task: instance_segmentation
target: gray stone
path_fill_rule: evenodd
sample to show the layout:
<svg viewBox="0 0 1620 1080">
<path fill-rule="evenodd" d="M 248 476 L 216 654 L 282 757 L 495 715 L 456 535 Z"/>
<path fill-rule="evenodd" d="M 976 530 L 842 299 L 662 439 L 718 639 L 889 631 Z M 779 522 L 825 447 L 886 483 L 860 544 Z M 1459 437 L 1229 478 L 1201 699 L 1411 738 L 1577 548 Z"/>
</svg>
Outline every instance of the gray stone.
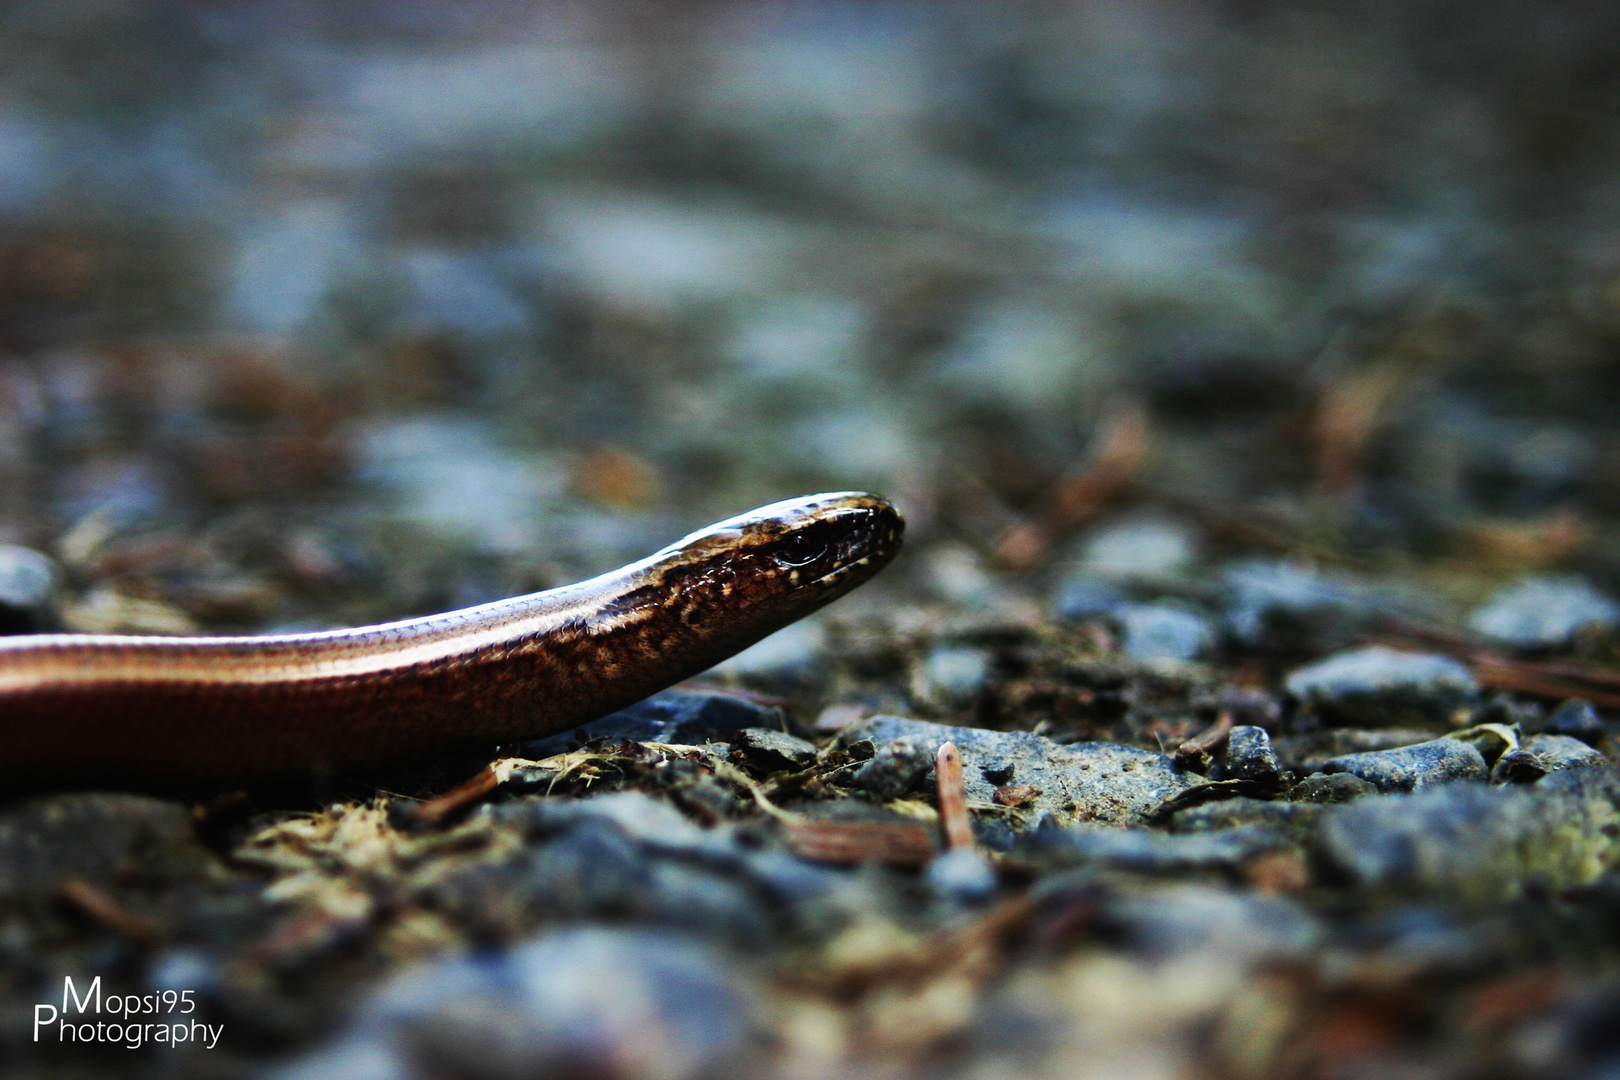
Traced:
<svg viewBox="0 0 1620 1080">
<path fill-rule="evenodd" d="M 1281 770 L 1268 733 L 1263 728 L 1249 725 L 1239 725 L 1232 728 L 1228 738 L 1225 754 L 1214 762 L 1210 774 L 1212 781 L 1245 780 L 1273 787 L 1280 785 L 1282 780 Z"/>
<path fill-rule="evenodd" d="M 0 544 L 0 635 L 27 634 L 50 632 L 60 628 L 58 593 L 61 574 L 53 561 L 35 550 L 15 545 Z"/>
<path fill-rule="evenodd" d="M 1172 578 L 1186 571 L 1197 556 L 1197 537 L 1188 525 L 1164 518 L 1145 518 L 1108 527 L 1092 535 L 1084 544 L 1081 560 L 1082 571 L 1098 579 L 1121 581 L 1156 581 Z"/>
<path fill-rule="evenodd" d="M 1545 728 L 1548 733 L 1573 737 L 1592 744 L 1606 732 L 1603 721 L 1591 703 L 1583 699 L 1573 698 L 1565 701 L 1547 718 Z"/>
<path fill-rule="evenodd" d="M 947 705 L 960 705 L 972 702 L 977 697 L 987 681 L 990 668 L 989 657 L 982 650 L 964 646 L 943 646 L 932 649 L 926 656 L 919 672 L 921 695 L 932 701 Z"/>
<path fill-rule="evenodd" d="M 1244 642 L 1320 652 L 1341 648 L 1350 643 L 1355 632 L 1377 608 L 1368 590 L 1345 580 L 1286 561 L 1250 559 L 1228 565 L 1222 575 L 1224 587 L 1223 613 L 1230 630 Z"/>
<path fill-rule="evenodd" d="M 1060 823 L 1087 822 L 1126 824 L 1142 822 L 1169 797 L 1203 779 L 1180 771 L 1166 755 L 1111 743 L 1081 743 L 1061 745 L 1027 732 L 1001 732 L 969 727 L 953 727 L 893 716 L 875 716 L 852 725 L 839 735 L 841 744 L 868 738 L 881 745 L 903 737 L 925 748 L 931 768 L 932 754 L 945 740 L 954 742 L 961 753 L 969 802 L 990 805 L 997 786 L 984 776 L 983 766 L 996 761 L 1013 766 L 1019 785 L 1032 785 L 1038 792 L 1030 806 L 1034 817 L 1049 815 Z"/>
<path fill-rule="evenodd" d="M 733 757 L 760 771 L 767 772 L 805 768 L 814 763 L 817 756 L 817 747 L 809 741 L 772 728 L 752 727 L 744 729 L 733 736 L 730 746 Z"/>
<path fill-rule="evenodd" d="M 1115 613 L 1124 631 L 1122 650 L 1135 659 L 1193 660 L 1215 644 L 1214 626 L 1207 618 L 1183 606 L 1166 603 L 1125 605 Z"/>
<path fill-rule="evenodd" d="M 1223 965 L 1273 962 L 1296 963 L 1308 960 L 1320 947 L 1327 934 L 1318 918 L 1298 903 L 1286 897 L 1234 892 L 1229 889 L 1189 883 L 1165 885 L 1145 894 L 1128 893 L 1104 898 L 1099 912 L 1100 922 L 1117 933 L 1123 945 L 1149 956 L 1163 958 L 1191 954 L 1205 954 Z"/>
<path fill-rule="evenodd" d="M 1319 771 L 1326 773 L 1348 773 L 1369 782 L 1381 792 L 1408 792 L 1423 786 L 1459 780 L 1486 780 L 1491 773 L 1482 754 L 1471 744 L 1458 739 L 1440 739 L 1396 749 L 1344 756 L 1323 762 Z"/>
<path fill-rule="evenodd" d="M 1055 610 L 1061 619 L 1076 621 L 1111 614 L 1128 602 L 1125 593 L 1117 587 L 1087 575 L 1077 575 L 1064 579 L 1059 585 L 1054 603 Z"/>
<path fill-rule="evenodd" d="M 1610 630 L 1620 623 L 1620 604 L 1600 593 L 1582 578 L 1570 576 L 1539 576 L 1526 578 L 1502 590 L 1474 613 L 1470 625 L 1475 632 L 1512 646 L 1525 649 L 1551 649 L 1565 645 L 1582 632 L 1592 630 Z"/>
<path fill-rule="evenodd" d="M 1081 865 L 1096 866 L 1147 874 L 1174 874 L 1215 871 L 1238 873 L 1254 856 L 1294 846 L 1293 838 L 1267 824 L 1252 824 L 1205 832 L 1168 833 L 1144 828 L 1112 828 L 1090 825 L 1063 827 L 1044 823 L 1027 837 L 1014 852 L 1047 867 Z"/>
<path fill-rule="evenodd" d="M 1466 665 L 1442 655 L 1411 653 L 1375 646 L 1339 654 L 1294 672 L 1286 680 L 1287 689 L 1327 722 L 1388 728 L 1405 723 L 1440 723 L 1478 698 L 1479 686 Z"/>
<path fill-rule="evenodd" d="M 717 953 L 674 935 L 589 927 L 560 930 L 503 953 L 437 960 L 396 976 L 366 1002 L 346 1037 L 275 1072 L 281 1080 L 354 1075 L 417 1076 L 421 1061 L 434 1062 L 433 1073 L 498 1078 L 544 1075 L 633 1075 L 680 1079 L 728 1071 L 740 1064 L 752 1036 L 747 975 Z"/>
<path fill-rule="evenodd" d="M 1610 768 L 1611 763 L 1607 757 L 1582 741 L 1565 735 L 1542 734 L 1532 736 L 1524 741 L 1522 748 L 1535 756 L 1548 772 L 1574 768 Z"/>
<path fill-rule="evenodd" d="M 1294 803 L 1313 804 L 1335 804 L 1349 802 L 1365 795 L 1376 794 L 1378 789 L 1368 781 L 1349 773 L 1317 774 L 1305 778 L 1289 792 L 1289 797 Z"/>
<path fill-rule="evenodd" d="M 855 771 L 852 780 L 854 786 L 874 798 L 885 802 L 898 798 L 917 787 L 933 768 L 936 745 L 932 748 L 921 738 L 901 736 L 885 743 Z M 853 736 L 851 742 L 860 741 L 860 736 Z"/>
<path fill-rule="evenodd" d="M 929 885 L 947 899 L 957 904 L 978 904 L 993 898 L 999 885 L 994 869 L 982 853 L 970 846 L 945 851 L 932 860 L 924 873 Z"/>
<path fill-rule="evenodd" d="M 1240 797 L 1205 803 L 1177 811 L 1170 820 L 1169 829 L 1176 833 L 1209 832 L 1245 826 L 1267 826 L 1297 838 L 1305 835 L 1325 811 L 1324 807 L 1308 801 L 1289 802 Z"/>
<path fill-rule="evenodd" d="M 1460 783 L 1402 795 L 1361 800 L 1332 810 L 1317 831 L 1317 851 L 1328 868 L 1359 888 L 1427 899 L 1454 899 L 1484 904 L 1515 896 L 1533 881 L 1555 891 L 1586 885 L 1600 877 L 1620 860 L 1620 816 L 1615 805 L 1620 796 L 1620 781 L 1613 770 L 1573 769 L 1553 774 L 1533 785 L 1504 787 Z"/>
</svg>

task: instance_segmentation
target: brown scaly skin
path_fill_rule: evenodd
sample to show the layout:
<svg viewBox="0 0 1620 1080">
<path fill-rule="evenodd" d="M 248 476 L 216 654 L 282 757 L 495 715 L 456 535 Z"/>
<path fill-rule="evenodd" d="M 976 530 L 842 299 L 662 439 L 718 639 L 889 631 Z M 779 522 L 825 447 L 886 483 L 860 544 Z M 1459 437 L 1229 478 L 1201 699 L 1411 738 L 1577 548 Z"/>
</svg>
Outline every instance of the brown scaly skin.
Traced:
<svg viewBox="0 0 1620 1080">
<path fill-rule="evenodd" d="M 898 552 L 905 523 L 886 500 L 861 493 L 829 493 L 779 503 L 715 524 L 637 563 L 581 583 L 446 614 L 351 630 L 265 637 L 171 638 L 100 635 L 41 635 L 0 639 L 0 790 L 109 783 L 121 786 L 211 788 L 327 777 L 467 747 L 559 733 L 703 670 L 830 602 L 871 577 Z"/>
</svg>

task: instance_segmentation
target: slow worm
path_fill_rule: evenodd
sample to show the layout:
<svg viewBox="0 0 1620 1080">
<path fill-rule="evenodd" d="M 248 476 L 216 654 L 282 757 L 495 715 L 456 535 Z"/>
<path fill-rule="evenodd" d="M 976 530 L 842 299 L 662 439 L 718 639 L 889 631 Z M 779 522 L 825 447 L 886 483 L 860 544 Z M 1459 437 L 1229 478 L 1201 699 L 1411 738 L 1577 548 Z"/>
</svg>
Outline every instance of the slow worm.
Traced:
<svg viewBox="0 0 1620 1080">
<path fill-rule="evenodd" d="M 784 501 L 712 525 L 636 563 L 577 584 L 440 615 L 348 630 L 255 637 L 165 637 L 61 634 L 0 638 L 0 780 L 9 789 L 112 783 L 127 786 L 215 787 L 335 776 L 459 748 L 552 734 L 614 710 L 705 669 L 850 591 L 888 563 L 900 546 L 904 520 L 888 502 L 874 496 L 846 491 Z"/>
</svg>

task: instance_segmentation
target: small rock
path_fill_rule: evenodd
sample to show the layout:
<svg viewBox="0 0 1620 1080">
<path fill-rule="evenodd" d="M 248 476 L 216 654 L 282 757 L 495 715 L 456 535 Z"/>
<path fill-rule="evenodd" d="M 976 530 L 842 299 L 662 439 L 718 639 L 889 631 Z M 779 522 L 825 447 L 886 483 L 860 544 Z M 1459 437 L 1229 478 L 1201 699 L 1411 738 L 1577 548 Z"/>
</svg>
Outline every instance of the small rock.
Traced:
<svg viewBox="0 0 1620 1080">
<path fill-rule="evenodd" d="M 644 1076 L 675 1080 L 730 1071 L 739 1064 L 751 1037 L 746 976 L 715 953 L 680 937 L 643 931 L 587 927 L 561 930 L 504 953 L 438 960 L 397 976 L 371 997 L 346 1038 L 275 1072 L 279 1080 L 337 1076 L 417 1076 L 420 1061 L 432 1061 L 432 1074 L 499 1078 L 544 1075 Z M 363 1074 L 352 1071 L 360 1061 L 367 1064 Z"/>
<path fill-rule="evenodd" d="M 970 703 L 979 695 L 987 680 L 990 668 L 989 657 L 980 649 L 961 646 L 943 646 L 932 649 L 922 663 L 917 679 L 919 696 L 926 700 L 952 706 Z"/>
<path fill-rule="evenodd" d="M 1605 729 L 1602 719 L 1590 702 L 1577 698 L 1565 700 L 1547 719 L 1544 727 L 1547 733 L 1572 737 L 1592 745 L 1605 734 Z"/>
<path fill-rule="evenodd" d="M 1378 790 L 1373 784 L 1358 776 L 1349 773 L 1311 774 L 1291 789 L 1288 796 L 1293 802 L 1312 804 L 1335 804 L 1348 802 L 1366 795 L 1376 794 Z"/>
<path fill-rule="evenodd" d="M 1109 527 L 1091 536 L 1084 544 L 1081 557 L 1081 571 L 1094 578 L 1121 581 L 1161 581 L 1184 573 L 1197 557 L 1197 538 L 1190 526 L 1165 518 L 1146 518 Z"/>
<path fill-rule="evenodd" d="M 1591 883 L 1620 861 L 1619 777 L 1613 770 L 1573 769 L 1555 773 L 1533 785 L 1505 787 L 1464 784 L 1437 787 L 1409 794 L 1361 800 L 1332 810 L 1317 831 L 1317 850 L 1324 864 L 1358 887 L 1431 900 L 1453 898 L 1482 904 L 1519 895 L 1531 881 L 1557 892 Z"/>
<path fill-rule="evenodd" d="M 1600 593 L 1580 577 L 1539 576 L 1526 578 L 1502 590 L 1474 613 L 1470 625 L 1475 632 L 1520 649 L 1553 649 L 1566 645 L 1583 632 L 1594 630 L 1611 630 L 1620 624 L 1620 604 Z"/>
<path fill-rule="evenodd" d="M 1000 786 L 1009 784 L 1014 776 L 1015 768 L 1012 762 L 1003 758 L 996 758 L 985 762 L 980 768 L 980 772 L 989 783 Z"/>
<path fill-rule="evenodd" d="M 1303 906 L 1286 897 L 1252 893 L 1236 893 L 1230 889 L 1191 883 L 1169 884 L 1145 894 L 1128 893 L 1103 899 L 1098 920 L 1118 935 L 1123 945 L 1153 957 L 1166 958 L 1193 953 L 1212 957 L 1221 969 L 1270 961 L 1296 963 L 1308 960 L 1320 947 L 1326 934 L 1320 920 Z"/>
<path fill-rule="evenodd" d="M 814 763 L 817 756 L 817 748 L 813 743 L 776 729 L 752 727 L 744 729 L 733 736 L 730 745 L 733 754 L 758 771 L 767 773 L 791 769 L 803 769 Z"/>
<path fill-rule="evenodd" d="M 1208 832 L 1168 833 L 1139 828 L 1117 828 L 1088 825 L 1062 827 L 1048 821 L 1031 833 L 1015 849 L 1015 853 L 1044 867 L 1088 865 L 1149 874 L 1176 874 L 1203 871 L 1239 872 L 1255 856 L 1294 846 L 1292 838 L 1268 825 L 1248 825 Z"/>
<path fill-rule="evenodd" d="M 1224 615 L 1233 633 L 1247 643 L 1277 650 L 1318 653 L 1344 648 L 1377 607 L 1362 588 L 1290 562 L 1253 559 L 1230 564 L 1223 573 L 1225 590 Z"/>
<path fill-rule="evenodd" d="M 934 762 L 933 749 L 915 738 L 900 737 L 889 740 L 868 760 L 855 771 L 852 780 L 854 786 L 877 800 L 885 802 L 898 798 L 915 788 L 932 769 Z"/>
<path fill-rule="evenodd" d="M 945 851 L 930 861 L 925 874 L 928 884 L 951 901 L 962 904 L 980 904 L 992 898 L 997 891 L 998 883 L 994 869 L 984 855 L 972 847 L 962 847 Z"/>
<path fill-rule="evenodd" d="M 1211 647 L 1215 639 L 1214 627 L 1207 618 L 1182 606 L 1165 603 L 1126 605 L 1116 613 L 1125 632 L 1121 648 L 1129 656 L 1141 660 L 1162 659 L 1186 661 L 1194 659 Z"/>
<path fill-rule="evenodd" d="M 1480 689 L 1467 666 L 1442 655 L 1410 653 L 1376 646 L 1342 653 L 1292 673 L 1285 682 L 1288 690 L 1324 719 L 1340 724 L 1388 727 L 1406 723 L 1442 723 L 1477 697 Z"/>
<path fill-rule="evenodd" d="M 61 575 L 54 562 L 46 556 L 32 549 L 15 545 L 0 544 L 0 635 L 44 633 L 59 629 L 58 591 Z"/>
<path fill-rule="evenodd" d="M 1402 748 L 1339 757 L 1322 763 L 1319 770 L 1325 773 L 1348 773 L 1369 782 L 1381 792 L 1408 792 L 1423 786 L 1459 780 L 1487 780 L 1491 773 L 1482 754 L 1473 745 L 1458 739 L 1438 739 Z"/>
<path fill-rule="evenodd" d="M 1228 736 L 1225 755 L 1215 762 L 1209 776 L 1214 781 L 1246 780 L 1274 787 L 1280 786 L 1282 781 L 1281 769 L 1267 732 L 1263 728 L 1247 725 L 1240 725 L 1232 728 Z"/>
<path fill-rule="evenodd" d="M 866 738 L 882 744 L 904 737 L 923 748 L 931 771 L 933 752 L 947 739 L 957 744 L 963 763 L 968 802 L 983 805 L 993 803 L 997 786 L 985 777 L 982 767 L 990 761 L 1012 764 L 1021 785 L 1034 787 L 1038 793 L 1023 805 L 1033 821 L 1046 814 L 1063 823 L 1090 822 L 1125 824 L 1143 823 L 1169 798 L 1203 778 L 1178 770 L 1167 755 L 1112 743 L 1076 743 L 1063 746 L 1029 732 L 1005 732 L 967 727 L 954 727 L 882 714 L 857 723 L 839 735 L 840 743 Z"/>
<path fill-rule="evenodd" d="M 1309 801 L 1285 802 L 1239 797 L 1205 803 L 1177 811 L 1169 822 L 1170 831 L 1179 833 L 1210 832 L 1245 826 L 1262 825 L 1283 831 L 1298 838 L 1304 836 L 1324 812 L 1324 808 Z"/>
<path fill-rule="evenodd" d="M 1082 620 L 1111 614 L 1127 603 L 1127 598 L 1121 589 L 1085 574 L 1064 579 L 1058 587 L 1054 607 L 1059 617 L 1065 620 L 1078 622 Z"/>
<path fill-rule="evenodd" d="M 1548 772 L 1573 768 L 1608 767 L 1611 763 L 1607 757 L 1584 742 L 1570 736 L 1549 734 L 1534 735 L 1525 740 L 1522 749 L 1534 755 Z"/>
<path fill-rule="evenodd" d="M 537 760 L 568 752 L 592 740 L 602 738 L 689 745 L 730 741 L 738 732 L 748 728 L 780 729 L 783 717 L 780 709 L 736 694 L 669 690 L 583 725 L 569 732 L 505 747 L 508 754 Z"/>
</svg>

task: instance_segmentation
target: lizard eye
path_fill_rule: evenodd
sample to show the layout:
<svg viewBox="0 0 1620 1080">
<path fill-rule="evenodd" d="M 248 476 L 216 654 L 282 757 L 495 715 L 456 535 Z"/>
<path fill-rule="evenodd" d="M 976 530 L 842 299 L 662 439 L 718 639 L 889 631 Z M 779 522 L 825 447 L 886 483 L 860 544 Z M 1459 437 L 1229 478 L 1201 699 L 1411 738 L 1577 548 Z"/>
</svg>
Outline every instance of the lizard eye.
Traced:
<svg viewBox="0 0 1620 1080">
<path fill-rule="evenodd" d="M 801 532 L 793 535 L 785 540 L 776 558 L 781 564 L 792 567 L 804 566 L 821 558 L 828 551 L 825 541 L 815 539 Z"/>
</svg>

